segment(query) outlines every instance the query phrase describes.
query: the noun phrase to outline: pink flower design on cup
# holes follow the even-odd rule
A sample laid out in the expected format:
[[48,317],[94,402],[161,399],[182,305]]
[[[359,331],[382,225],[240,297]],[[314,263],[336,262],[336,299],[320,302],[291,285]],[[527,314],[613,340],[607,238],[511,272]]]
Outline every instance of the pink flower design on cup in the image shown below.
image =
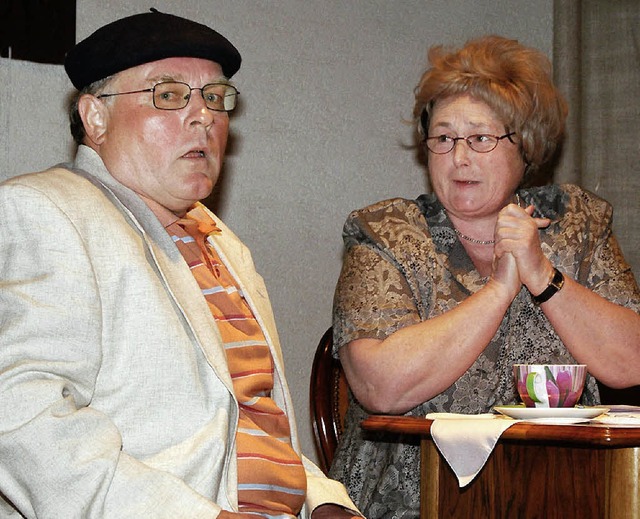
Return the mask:
[[559,371],[556,376],[555,379],[558,397],[557,403],[553,404],[551,402],[551,390],[548,385],[552,385],[553,374],[550,371],[547,375],[547,389],[550,400],[550,407],[574,407],[582,393],[582,384],[576,391],[574,387],[572,375],[570,371]]

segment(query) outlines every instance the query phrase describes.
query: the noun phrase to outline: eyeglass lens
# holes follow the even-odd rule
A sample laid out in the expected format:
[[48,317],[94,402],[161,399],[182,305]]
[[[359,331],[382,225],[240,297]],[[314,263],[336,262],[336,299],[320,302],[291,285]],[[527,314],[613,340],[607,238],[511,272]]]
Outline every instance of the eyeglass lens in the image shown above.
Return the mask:
[[164,82],[156,84],[153,90],[153,96],[154,106],[159,109],[172,110],[177,110],[183,108],[188,105],[192,90],[199,90],[208,108],[215,111],[230,111],[234,109],[236,105],[238,91],[232,86],[227,84],[221,83],[208,84],[201,88],[191,88],[188,84],[179,82]]
[[426,143],[429,150],[437,154],[444,154],[451,151],[459,140],[464,140],[472,150],[481,153],[486,153],[492,151],[498,144],[500,138],[492,135],[484,134],[477,134],[464,137],[452,137],[445,135],[427,138]]

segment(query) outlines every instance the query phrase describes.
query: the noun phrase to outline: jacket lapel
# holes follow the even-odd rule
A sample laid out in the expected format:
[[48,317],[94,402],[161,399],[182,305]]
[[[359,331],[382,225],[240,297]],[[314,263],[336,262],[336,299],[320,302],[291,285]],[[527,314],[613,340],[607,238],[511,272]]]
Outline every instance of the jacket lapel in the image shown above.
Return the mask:
[[209,363],[229,391],[233,394],[232,383],[220,334],[196,281],[177,248],[164,228],[153,213],[135,193],[118,182],[108,173],[99,157],[90,148],[80,146],[73,171],[85,177],[104,192],[120,210],[130,223],[140,234],[156,269],[168,293],[172,298],[186,326],[185,327],[202,350]]
[[274,346],[279,344],[276,327],[270,302],[263,278],[257,273],[249,250],[226,225],[217,218],[212,212],[205,208],[222,232],[211,233],[208,238],[209,243],[213,246],[221,259],[239,284],[245,298],[253,312],[264,333],[278,367],[284,366],[280,348]]

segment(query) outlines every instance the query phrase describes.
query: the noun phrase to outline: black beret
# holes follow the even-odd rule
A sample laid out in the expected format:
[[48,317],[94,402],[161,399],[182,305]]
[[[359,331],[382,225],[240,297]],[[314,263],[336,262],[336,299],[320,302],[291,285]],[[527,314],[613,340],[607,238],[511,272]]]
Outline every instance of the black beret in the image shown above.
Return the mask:
[[94,82],[135,66],[171,57],[191,57],[207,59],[219,63],[226,77],[230,78],[240,69],[241,57],[237,49],[223,36],[209,27],[184,18],[159,12],[151,8],[151,12],[134,15],[117,20],[100,28],[72,48],[65,57],[65,69],[73,85],[79,90]]

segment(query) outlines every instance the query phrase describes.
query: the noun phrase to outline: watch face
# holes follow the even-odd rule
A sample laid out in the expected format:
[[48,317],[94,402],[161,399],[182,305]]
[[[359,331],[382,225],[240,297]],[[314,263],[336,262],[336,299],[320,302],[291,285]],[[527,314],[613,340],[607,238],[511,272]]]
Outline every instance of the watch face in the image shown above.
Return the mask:
[[547,287],[542,293],[537,296],[533,296],[533,300],[537,305],[541,304],[545,302],[561,289],[564,283],[564,277],[562,273],[556,268],[553,278]]
[[557,289],[553,292],[560,290],[562,287],[564,283],[564,277],[562,273],[557,269],[555,269],[555,274],[552,280],[551,285],[555,287]]

